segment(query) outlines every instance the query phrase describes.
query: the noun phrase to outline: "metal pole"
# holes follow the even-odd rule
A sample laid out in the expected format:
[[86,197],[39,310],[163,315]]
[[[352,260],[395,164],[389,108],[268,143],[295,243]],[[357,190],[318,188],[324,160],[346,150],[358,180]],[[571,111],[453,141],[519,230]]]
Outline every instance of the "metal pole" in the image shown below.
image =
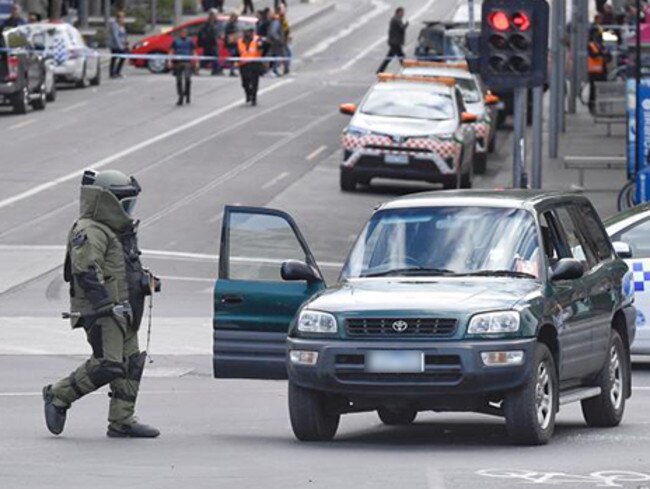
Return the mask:
[[110,0],[103,0],[104,27],[106,30],[106,32],[110,32],[108,31],[110,24],[111,9]]
[[174,23],[177,27],[181,22],[182,14],[182,0],[174,0]]
[[152,30],[155,30],[157,26],[158,19],[157,14],[157,0],[150,0],[151,18],[151,22],[150,20]]
[[580,15],[579,0],[573,0],[572,3],[571,39],[571,57],[572,59],[571,70],[570,91],[568,113],[574,114],[576,110],[577,97],[579,96],[579,75],[578,60],[579,56],[578,52],[579,42],[579,30],[578,26],[580,22]]
[[532,188],[537,189],[541,189],[542,185],[542,155],[543,139],[542,129],[543,107],[543,86],[533,87],[533,135],[532,148]]
[[513,150],[513,177],[512,188],[522,188],[524,168],[525,166],[525,142],[526,120],[526,108],[527,88],[514,88],[514,111]]
[[[550,158],[556,158],[558,153],[559,132],[558,128],[559,122],[560,99],[559,98],[559,86],[560,80],[559,75],[560,71],[559,60],[560,38],[560,31],[558,28],[559,6],[556,2],[552,9],[551,30],[551,54],[552,58],[550,82],[550,99],[549,128],[548,145]],[[535,173],[533,170],[533,184],[535,181]]]
[[79,24],[82,29],[88,29],[88,6],[89,0],[79,0],[78,4],[78,8]]
[[475,1],[473,0],[468,0],[468,12],[469,30],[472,34],[475,30]]
[[641,75],[641,64],[642,60],[641,55],[641,41],[640,22],[641,2],[640,0],[636,0],[636,11],[637,15],[636,22],[636,34],[635,45],[636,49],[635,56],[635,126],[635,132],[636,136],[635,141],[635,148],[634,152],[635,158],[634,167],[636,176],[640,169],[640,159],[641,155],[639,149],[643,136],[639,133],[640,121],[640,106],[639,102]]
[[566,76],[566,0],[557,0],[557,3],[559,16],[557,28],[560,33],[559,38],[560,42],[559,51],[559,66],[558,79],[559,77],[558,94],[559,111],[558,114],[558,128],[563,134],[566,130],[565,118]]

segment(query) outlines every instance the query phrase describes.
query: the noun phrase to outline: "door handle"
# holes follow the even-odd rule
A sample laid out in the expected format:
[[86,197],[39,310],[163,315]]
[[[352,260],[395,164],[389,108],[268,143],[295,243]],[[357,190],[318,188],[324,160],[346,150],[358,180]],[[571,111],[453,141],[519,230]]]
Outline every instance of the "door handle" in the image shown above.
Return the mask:
[[221,303],[229,305],[233,305],[242,303],[243,301],[243,297],[239,295],[223,295],[221,298]]

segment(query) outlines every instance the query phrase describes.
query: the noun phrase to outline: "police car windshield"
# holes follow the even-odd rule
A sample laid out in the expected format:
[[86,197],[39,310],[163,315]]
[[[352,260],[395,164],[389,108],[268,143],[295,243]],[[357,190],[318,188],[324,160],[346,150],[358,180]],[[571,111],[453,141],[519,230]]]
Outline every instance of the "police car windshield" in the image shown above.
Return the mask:
[[[458,78],[454,77],[457,86],[462,94],[463,100],[466,103],[477,103],[481,101],[481,94],[475,80],[471,78]],[[401,73],[407,76],[439,76],[443,77],[450,76],[450,74],[442,70],[433,72],[430,68],[424,67],[410,67],[404,69]]]
[[539,248],[535,223],[530,213],[521,209],[461,206],[397,209],[377,212],[368,223],[354,247],[342,272],[342,279],[385,276],[409,276],[470,275],[507,276],[527,278],[539,278],[540,263]]
[[364,101],[360,110],[362,114],[377,116],[434,120],[448,120],[454,118],[454,110],[451,95],[432,89],[419,89],[389,90],[381,88],[373,90]]

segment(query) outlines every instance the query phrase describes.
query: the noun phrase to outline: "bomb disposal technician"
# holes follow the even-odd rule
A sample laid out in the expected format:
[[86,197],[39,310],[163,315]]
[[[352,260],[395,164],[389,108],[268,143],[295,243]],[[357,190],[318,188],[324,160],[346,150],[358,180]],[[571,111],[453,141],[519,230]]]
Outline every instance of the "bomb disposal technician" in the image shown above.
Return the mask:
[[143,316],[145,296],[160,289],[160,281],[141,265],[137,240],[138,223],[131,215],[141,189],[135,179],[115,170],[85,171],[82,181],[80,203],[80,217],[73,225],[68,237],[64,277],[70,285],[71,315],[72,328],[84,328],[93,356],[67,377],[54,384],[44,387],[45,418],[48,429],[56,436],[63,431],[67,411],[74,401],[106,385],[110,385],[110,404],[107,436],[112,437],[156,438],[160,433],[157,429],[138,422],[134,416],[135,405],[147,353],[139,351],[137,333]]

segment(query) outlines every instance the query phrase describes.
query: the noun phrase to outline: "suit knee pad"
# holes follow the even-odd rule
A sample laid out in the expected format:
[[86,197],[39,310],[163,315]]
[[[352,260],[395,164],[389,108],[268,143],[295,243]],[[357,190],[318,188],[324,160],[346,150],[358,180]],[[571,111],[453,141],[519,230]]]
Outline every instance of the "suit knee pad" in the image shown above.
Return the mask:
[[130,356],[128,359],[126,378],[130,380],[139,381],[141,380],[146,360],[147,352],[140,352]]
[[88,369],[88,377],[96,388],[99,388],[111,382],[116,379],[125,377],[125,371],[122,363],[103,360],[98,365]]

